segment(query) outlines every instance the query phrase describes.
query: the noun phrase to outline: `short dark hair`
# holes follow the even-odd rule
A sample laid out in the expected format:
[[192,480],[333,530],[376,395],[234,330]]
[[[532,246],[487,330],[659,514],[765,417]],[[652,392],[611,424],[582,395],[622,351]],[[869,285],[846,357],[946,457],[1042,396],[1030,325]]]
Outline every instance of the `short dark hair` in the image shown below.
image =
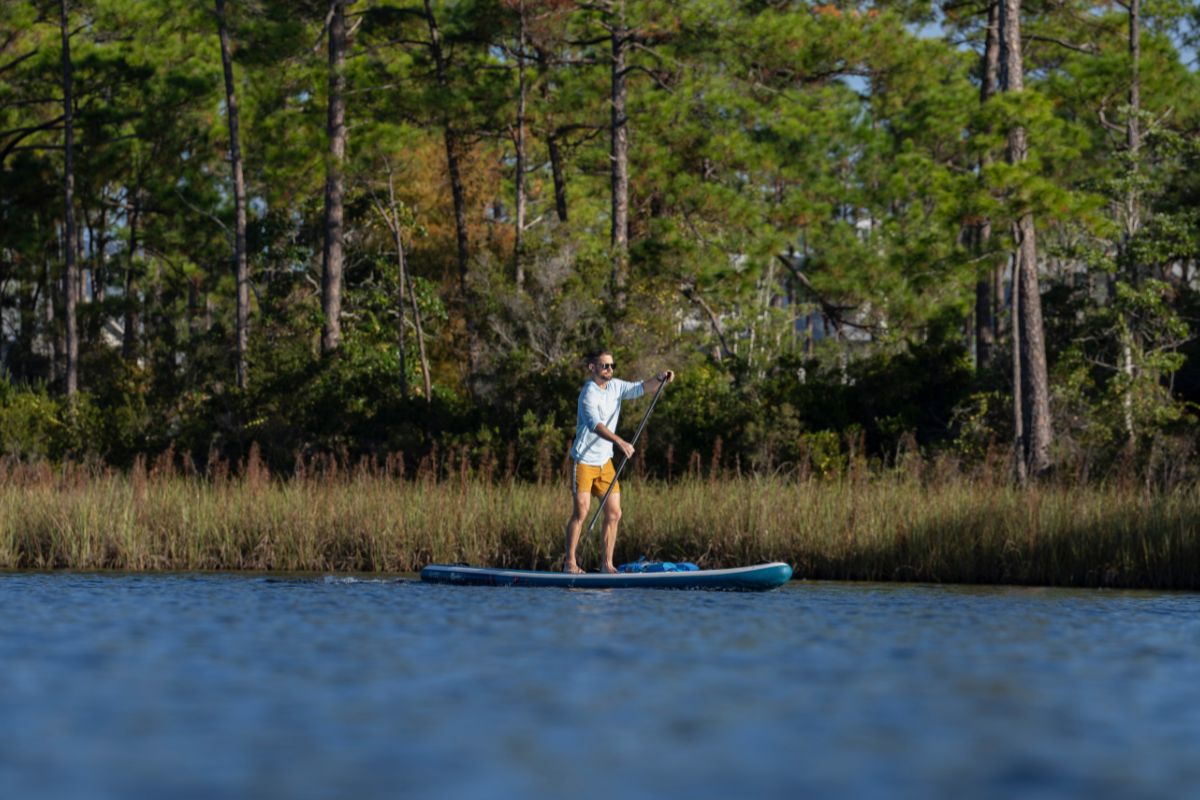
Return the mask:
[[601,348],[590,352],[587,356],[587,364],[595,364],[601,356],[605,355],[614,356],[613,352],[607,348]]

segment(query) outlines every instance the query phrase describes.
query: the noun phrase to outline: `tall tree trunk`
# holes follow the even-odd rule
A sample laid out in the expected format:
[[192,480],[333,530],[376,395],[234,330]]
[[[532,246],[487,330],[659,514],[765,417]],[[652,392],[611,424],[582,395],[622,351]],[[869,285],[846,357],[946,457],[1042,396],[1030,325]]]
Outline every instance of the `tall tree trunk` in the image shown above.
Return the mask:
[[36,310],[37,294],[36,281],[31,274],[26,273],[28,277],[23,277],[19,280],[18,297],[18,323],[17,340],[9,360],[13,376],[24,382],[30,382],[31,376],[30,372],[33,336],[36,329]]
[[[76,279],[76,295],[77,311],[80,304],[86,303],[88,299],[87,288],[87,270],[86,266],[89,262],[85,255],[84,242],[84,234],[85,226],[78,223],[78,216],[75,227]],[[82,202],[78,202],[80,213],[86,223],[87,215]],[[86,333],[77,323],[77,328],[80,334],[81,341]]]
[[[1141,142],[1140,117],[1140,0],[1131,0],[1129,7],[1128,34],[1131,80],[1129,92],[1129,110],[1127,120],[1127,143],[1130,172],[1124,205],[1125,229],[1122,244],[1130,283],[1136,286],[1140,278],[1138,265],[1134,263],[1130,251],[1132,241],[1140,229],[1140,210],[1139,163]],[[1133,400],[1133,383],[1136,377],[1136,369],[1134,355],[1136,334],[1129,324],[1122,324],[1121,329],[1122,368],[1127,384],[1122,400],[1123,418],[1128,444],[1132,447],[1136,440]]]
[[568,208],[566,195],[565,176],[563,166],[563,159],[557,131],[551,131],[547,139],[554,189],[556,213],[559,221],[564,223],[568,221]]
[[400,368],[403,376],[401,385],[402,393],[407,396],[405,316],[404,305],[407,297],[410,304],[417,344],[425,397],[427,404],[432,402],[431,376],[423,328],[422,318],[415,290],[407,264],[406,253],[403,242],[401,218],[395,196],[393,176],[389,165],[388,172],[389,205],[387,210],[379,209],[392,233],[397,256],[399,275],[398,298],[399,326]]
[[[1014,473],[1017,483],[1022,486],[1026,485],[1028,474],[1028,466],[1026,454],[1027,434],[1023,402],[1024,386],[1021,355],[1022,349],[1021,325],[1017,322],[1021,312],[1021,294],[1018,288],[1020,281],[1020,255],[1019,251],[1012,255],[1011,304],[1012,379],[1013,387],[1014,462]],[[1014,226],[1014,238],[1018,235]]]
[[224,77],[230,145],[230,161],[234,193],[236,215],[234,245],[234,258],[236,282],[236,374],[237,388],[245,390],[248,382],[249,279],[246,243],[247,215],[245,187],[239,128],[239,110],[233,70],[230,39],[227,22],[225,0],[215,0]]
[[[424,396],[428,405],[432,403],[431,373],[427,353],[421,313],[419,307],[417,297],[411,275],[404,263],[401,277],[407,288],[407,294],[410,302],[418,348],[418,354],[422,373]],[[402,240],[397,232],[397,245],[402,260],[404,256]]]
[[1131,239],[1140,229],[1140,188],[1137,183],[1141,142],[1140,115],[1140,0],[1132,0],[1129,9],[1129,24],[1128,45],[1131,64],[1131,81],[1129,93],[1129,111],[1127,123],[1127,141],[1133,178],[1130,182],[1126,200],[1126,233]]
[[[1003,265],[985,265],[978,275],[975,288],[975,322],[976,368],[982,372],[990,367],[993,359],[996,335],[996,300],[993,290],[996,280],[996,273],[1003,269]],[[1000,46],[999,37],[999,0],[992,0],[988,7],[985,46],[982,67],[980,98],[982,104],[986,104],[996,91],[999,77]],[[987,250],[991,237],[991,219],[984,218],[976,227],[974,241],[977,252],[981,253]],[[990,155],[985,155],[980,161],[981,172],[989,166],[992,160]]]
[[74,150],[73,87],[73,71],[70,53],[70,37],[67,0],[60,0],[60,26],[62,45],[62,76],[64,123],[64,216],[63,247],[65,267],[64,282],[65,343],[66,355],[65,392],[68,398],[75,398],[78,386],[79,338],[76,317],[76,307],[78,292],[78,266],[76,258],[76,225],[74,213]]
[[343,171],[347,136],[345,122],[345,77],[344,70],[346,45],[345,0],[333,0],[329,32],[329,87],[327,128],[329,144],[328,158],[326,165],[323,269],[322,274],[322,308],[324,319],[321,345],[323,353],[331,353],[340,346],[343,273],[344,268],[343,231],[344,214],[343,203],[344,182]]
[[[1019,358],[1019,384],[1014,386],[1014,399],[1021,396],[1024,442],[1018,453],[1033,478],[1049,470],[1052,432],[1049,404],[1049,390],[1037,260],[1036,235],[1032,210],[1021,209],[1016,224],[1014,307],[1013,338],[1020,345],[1014,349]],[[1002,41],[1002,83],[1005,91],[1023,92],[1023,65],[1020,24],[1021,0],[1002,0],[1001,19]],[[1013,164],[1023,163],[1029,153],[1024,126],[1014,125],[1008,135],[1008,161]]]
[[138,328],[140,324],[138,289],[136,271],[136,256],[139,245],[138,239],[140,208],[140,186],[136,186],[132,192],[132,198],[127,209],[128,227],[128,249],[124,285],[124,308],[122,353],[124,358],[128,360],[136,358],[138,354]]
[[[108,278],[107,258],[108,240],[108,213],[102,196],[98,216],[94,242],[94,264],[92,272],[92,291],[95,302],[102,304],[106,301]],[[98,323],[103,326],[105,319],[101,318]]]
[[[481,355],[481,345],[475,316],[476,312],[470,282],[470,258],[465,191],[461,175],[461,138],[452,121],[449,109],[443,112],[444,139],[455,221],[457,262],[459,271],[460,297],[463,304],[468,337],[468,370],[471,375],[475,374]],[[424,8],[430,36],[431,53],[433,57],[437,83],[447,94],[450,88],[441,31],[429,0],[424,0]]]
[[[546,138],[554,190],[556,216],[560,222],[568,222],[568,211],[562,150],[560,145],[561,129],[554,124],[554,120],[550,119],[547,127]],[[548,108],[550,97],[550,81],[545,78],[551,61],[550,53],[534,44],[540,77],[539,90],[543,102]]]
[[[147,314],[147,349],[148,359],[156,370],[161,370],[164,375],[174,375],[178,351],[179,329],[174,318],[168,311],[168,294],[164,285],[163,272],[161,267],[157,267],[151,275],[147,275],[148,291]],[[174,300],[173,292],[169,299]]]
[[618,0],[611,24],[611,120],[610,127],[611,149],[611,230],[612,264],[611,283],[615,310],[621,311],[625,308],[628,265],[628,205],[629,199],[627,91],[626,57],[631,36],[624,19],[624,0]]
[[40,293],[43,298],[42,320],[48,352],[48,380],[51,385],[57,384],[60,377],[60,359],[63,348],[60,342],[60,335],[55,320],[55,300],[62,295],[54,289],[54,281],[50,255],[53,247],[47,246],[43,255],[42,285]]
[[80,279],[77,294],[77,304],[94,304],[97,313],[87,314],[77,323],[82,348],[89,342],[101,338],[107,320],[102,310],[106,292],[106,256],[108,245],[108,234],[107,230],[108,216],[103,189],[98,197],[94,199],[95,205],[90,213],[86,206],[86,201],[80,202],[80,210],[86,225],[77,227],[81,240],[86,231],[86,258],[83,254],[85,242],[81,241],[79,264]]
[[515,185],[514,278],[518,291],[524,290],[525,277],[523,255],[523,236],[527,211],[525,188],[526,156],[525,130],[526,126],[526,95],[527,91],[525,57],[526,39],[525,22],[525,0],[519,0],[518,9],[518,46],[517,50],[518,72],[518,100],[515,139],[516,159],[514,181]]

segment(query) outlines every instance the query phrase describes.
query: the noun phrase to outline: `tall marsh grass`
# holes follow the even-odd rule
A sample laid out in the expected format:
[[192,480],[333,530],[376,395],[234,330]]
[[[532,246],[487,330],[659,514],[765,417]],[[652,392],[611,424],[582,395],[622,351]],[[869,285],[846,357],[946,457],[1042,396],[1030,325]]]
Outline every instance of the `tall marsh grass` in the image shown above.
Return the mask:
[[[562,551],[562,529],[570,507],[565,480],[526,484],[463,470],[405,476],[394,464],[341,469],[331,460],[318,468],[301,464],[289,479],[271,478],[253,456],[238,469],[210,468],[208,477],[139,464],[125,474],[99,468],[10,465],[0,467],[0,569],[153,570],[228,570],[413,572],[430,562],[459,562],[521,568],[555,568]],[[1040,486],[1024,491],[1000,482],[952,475],[935,478],[887,471],[873,476],[859,473],[835,479],[738,477],[715,480],[696,475],[671,483],[628,477],[617,559],[691,560],[710,568],[781,559],[792,564],[801,578],[1200,589],[1200,490],[1189,488],[1154,493],[1137,486]],[[596,530],[583,550],[584,565],[595,565]]]

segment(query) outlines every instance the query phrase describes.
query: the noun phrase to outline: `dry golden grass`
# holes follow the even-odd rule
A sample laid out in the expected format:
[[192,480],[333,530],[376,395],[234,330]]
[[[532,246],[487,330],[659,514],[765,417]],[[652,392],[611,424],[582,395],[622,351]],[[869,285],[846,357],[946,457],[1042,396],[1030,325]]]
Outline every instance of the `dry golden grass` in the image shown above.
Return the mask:
[[[930,481],[892,472],[836,479],[737,478],[717,481],[694,477],[673,484],[627,479],[618,559],[692,560],[708,568],[780,559],[791,563],[802,578],[1200,589],[1200,491],[1148,492],[1134,486],[1042,486],[1023,491],[1005,484],[953,476]],[[9,466],[0,471],[0,569],[233,570],[413,572],[428,563],[461,561],[494,566],[552,569],[560,557],[569,503],[565,485],[491,481],[461,473],[435,480],[426,475],[413,481],[382,470],[305,472],[286,480],[272,479],[253,461],[234,477],[220,471],[214,479],[135,467],[129,474],[75,467]],[[584,563],[595,565],[596,530],[584,546]]]

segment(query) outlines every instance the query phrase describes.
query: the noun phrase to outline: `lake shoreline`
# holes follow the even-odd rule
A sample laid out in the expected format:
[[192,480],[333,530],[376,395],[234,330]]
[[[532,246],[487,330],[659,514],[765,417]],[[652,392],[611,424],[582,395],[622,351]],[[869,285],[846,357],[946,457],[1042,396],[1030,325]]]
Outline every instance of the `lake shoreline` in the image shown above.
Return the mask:
[[[966,477],[943,478],[933,483],[893,472],[832,480],[747,477],[718,480],[691,478],[675,482],[627,480],[617,559],[687,560],[712,569],[778,560],[793,565],[796,579],[1143,589],[1200,590],[1200,491],[1147,492],[1140,486],[1040,486],[1027,489]],[[280,480],[258,471],[217,480],[174,474],[34,469],[7,473],[0,483],[0,569],[144,572],[259,572],[364,575],[411,575],[427,564],[460,562],[508,568],[551,569],[558,563],[569,502],[566,485],[485,481],[473,476],[417,481],[366,471]],[[583,543],[584,568],[594,567],[598,530]]]

